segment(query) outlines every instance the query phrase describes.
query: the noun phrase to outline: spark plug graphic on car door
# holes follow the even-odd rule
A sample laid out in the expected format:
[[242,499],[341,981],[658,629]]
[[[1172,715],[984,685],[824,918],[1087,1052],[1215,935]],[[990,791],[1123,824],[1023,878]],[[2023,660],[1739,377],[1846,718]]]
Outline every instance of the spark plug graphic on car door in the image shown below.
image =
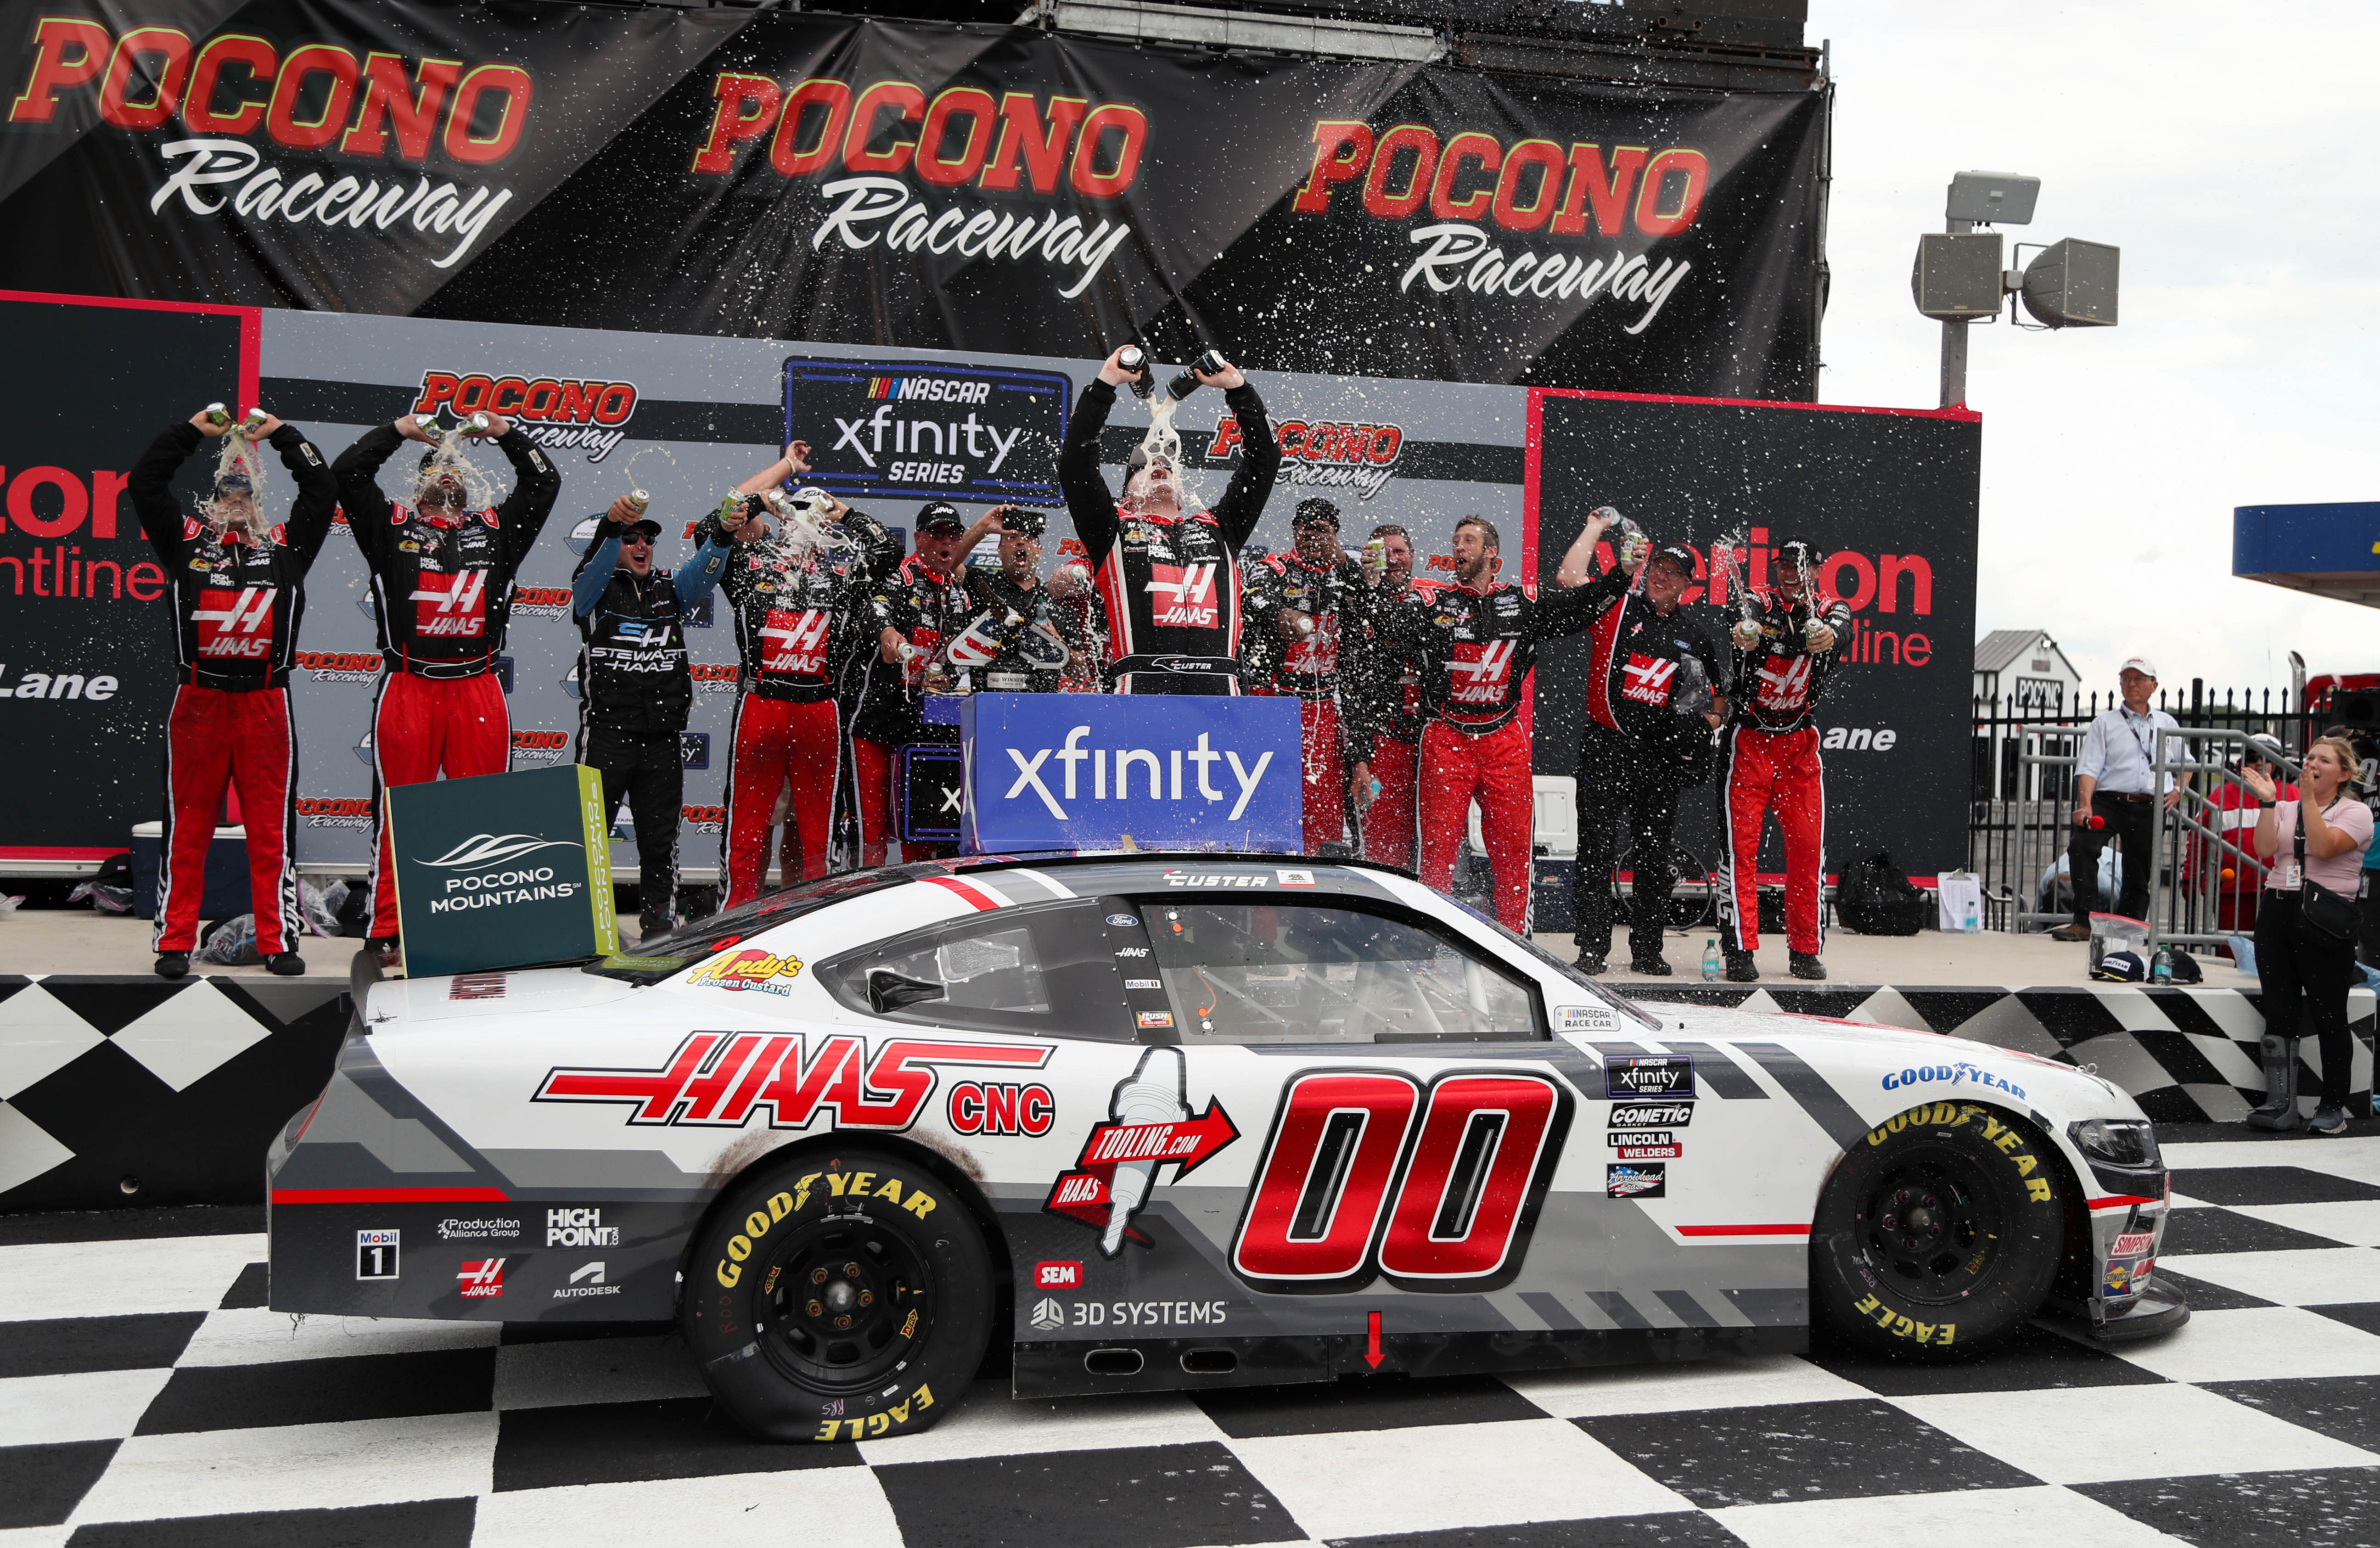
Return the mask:
[[1193,1118],[1188,1100],[1185,1059],[1179,1046],[1148,1048],[1132,1074],[1114,1088],[1110,1119],[1092,1128],[1075,1167],[1055,1180],[1044,1208],[1099,1230],[1102,1255],[1115,1259],[1128,1240],[1145,1248],[1154,1243],[1132,1224],[1133,1217],[1145,1206],[1164,1166],[1177,1166],[1176,1181],[1237,1138],[1237,1131],[1218,1102],[1210,1099],[1204,1113]]

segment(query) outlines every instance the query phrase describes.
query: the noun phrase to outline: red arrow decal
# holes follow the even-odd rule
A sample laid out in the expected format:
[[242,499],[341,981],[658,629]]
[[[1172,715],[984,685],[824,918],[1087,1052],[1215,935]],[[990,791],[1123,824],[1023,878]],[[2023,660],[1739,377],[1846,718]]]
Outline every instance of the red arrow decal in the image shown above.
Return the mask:
[[1377,1371],[1383,1359],[1380,1341],[1381,1313],[1376,1311],[1369,1313],[1367,1319],[1368,1326],[1366,1358],[1367,1363]]

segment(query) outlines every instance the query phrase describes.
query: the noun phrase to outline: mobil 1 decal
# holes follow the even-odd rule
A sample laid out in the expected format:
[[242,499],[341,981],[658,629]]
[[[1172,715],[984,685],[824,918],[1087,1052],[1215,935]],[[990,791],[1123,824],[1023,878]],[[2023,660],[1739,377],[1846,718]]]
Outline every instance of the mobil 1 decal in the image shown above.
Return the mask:
[[1163,1167],[1177,1167],[1170,1180],[1179,1180],[1235,1140],[1239,1132],[1218,1101],[1210,1096],[1205,1111],[1194,1118],[1189,1106],[1185,1062],[1180,1047],[1160,1046],[1147,1050],[1133,1073],[1115,1087],[1108,1120],[1092,1127],[1074,1167],[1055,1179],[1043,1208],[1098,1231],[1102,1256],[1113,1260],[1128,1241],[1147,1249],[1155,1243],[1130,1222],[1147,1203]]
[[1254,1288],[1271,1292],[1340,1293],[1359,1289],[1379,1276],[1406,1290],[1475,1292],[1502,1287],[1521,1271],[1528,1240],[1570,1126],[1574,1104],[1566,1088],[1547,1074],[1509,1070],[1448,1071],[1424,1085],[1409,1073],[1375,1070],[1312,1070],[1293,1077],[1284,1091],[1230,1252],[1232,1270]]
[[787,439],[809,441],[812,468],[805,479],[853,503],[871,498],[947,499],[980,502],[1054,503],[1059,500],[1054,460],[1065,429],[1073,384],[1063,373],[1016,369],[965,367],[914,359],[872,361],[794,357],[783,365]]

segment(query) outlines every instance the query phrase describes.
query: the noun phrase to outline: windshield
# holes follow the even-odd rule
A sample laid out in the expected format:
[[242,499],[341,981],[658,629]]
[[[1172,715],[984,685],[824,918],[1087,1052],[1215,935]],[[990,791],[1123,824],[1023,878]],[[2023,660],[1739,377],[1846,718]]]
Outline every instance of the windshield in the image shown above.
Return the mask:
[[1650,1030],[1658,1031],[1661,1023],[1657,1016],[1624,997],[1602,986],[1537,946],[1532,939],[1503,925],[1500,921],[1456,898],[1448,897],[1445,901],[1547,967],[1601,1001],[1621,1010]]
[[699,920],[586,966],[585,972],[642,985],[657,984],[745,939],[834,902],[911,881],[914,874],[905,868],[888,868],[838,875],[767,893],[740,907]]

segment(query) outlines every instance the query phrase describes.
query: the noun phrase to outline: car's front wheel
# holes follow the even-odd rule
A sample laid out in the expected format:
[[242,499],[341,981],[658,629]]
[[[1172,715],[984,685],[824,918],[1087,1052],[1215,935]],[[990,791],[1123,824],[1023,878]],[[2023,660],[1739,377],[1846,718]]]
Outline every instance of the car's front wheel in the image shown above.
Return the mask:
[[938,1176],[893,1155],[853,1148],[830,1158],[814,1155],[760,1167],[734,1187],[695,1240],[680,1317],[683,1333],[717,1399],[746,1428],[762,1438],[790,1441],[860,1440],[919,1431],[936,1422],[961,1397],[986,1350],[994,1309],[989,1252],[973,1213]]
[[1811,1237],[1813,1320],[1845,1342],[1876,1354],[1905,1358],[1950,1359],[2006,1337],[2039,1309],[2058,1272],[2064,1237],[2065,1178],[2060,1163],[2031,1130],[2013,1123],[2008,1113],[1978,1104],[1940,1102],[1900,1113],[1852,1144],[1825,1190]]

